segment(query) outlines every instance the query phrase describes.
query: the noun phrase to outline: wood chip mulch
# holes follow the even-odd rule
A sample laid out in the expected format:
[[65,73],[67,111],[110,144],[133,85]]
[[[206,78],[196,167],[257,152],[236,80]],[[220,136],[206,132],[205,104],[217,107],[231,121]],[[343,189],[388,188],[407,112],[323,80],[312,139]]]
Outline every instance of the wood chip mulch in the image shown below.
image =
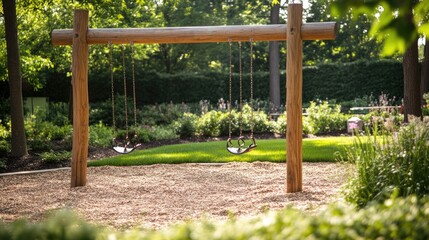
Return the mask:
[[252,216],[268,210],[282,209],[289,206],[309,212],[315,212],[323,206],[337,200],[340,196],[338,192],[347,177],[347,166],[335,163],[303,163],[303,191],[298,193],[286,193],[286,164],[260,162],[250,163],[150,165],[146,166],[120,167],[109,166],[88,168],[88,183],[86,187],[70,188],[70,170],[7,176],[0,177],[0,221],[10,222],[20,218],[32,220],[41,220],[52,210],[68,208],[74,210],[90,222],[121,229],[135,227],[161,228],[170,224],[191,219],[207,218],[217,220],[226,219],[231,213],[237,216]]

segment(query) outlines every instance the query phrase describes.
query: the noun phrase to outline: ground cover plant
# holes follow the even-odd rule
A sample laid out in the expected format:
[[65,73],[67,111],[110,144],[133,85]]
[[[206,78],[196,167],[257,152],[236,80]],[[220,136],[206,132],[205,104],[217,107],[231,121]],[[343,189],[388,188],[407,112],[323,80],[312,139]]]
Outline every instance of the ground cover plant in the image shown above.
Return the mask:
[[199,222],[193,221],[178,224],[162,229],[157,230],[141,229],[136,228],[131,230],[122,231],[104,228],[90,224],[68,211],[61,211],[52,215],[43,222],[33,223],[23,220],[5,224],[0,223],[0,239],[72,239],[76,240],[83,239],[121,239],[125,240],[136,239],[202,239],[206,240],[215,239],[221,240],[226,239],[429,239],[429,201],[428,197],[420,198],[413,196],[405,198],[391,198],[380,204],[372,205],[364,209],[358,209],[338,203],[330,206],[316,215],[312,214],[306,214],[290,208],[278,212],[270,211],[255,217],[245,218],[237,218],[231,215],[228,221],[216,222],[205,220]]
[[[87,164],[91,166],[114,165],[119,166],[140,165],[164,163],[210,163],[231,162],[235,161],[240,162],[271,161],[269,162],[285,162],[286,141],[283,139],[271,139],[269,140],[257,140],[258,147],[249,154],[239,155],[232,155],[226,151],[226,142],[222,141],[206,142],[183,144],[164,146],[156,148],[142,150],[138,150],[126,155],[118,155],[113,157],[95,161],[91,161]],[[331,137],[327,138],[303,139],[303,160],[311,162],[334,162],[336,152],[342,152],[347,147],[352,145],[353,141],[353,137]]]
[[353,145],[346,150],[346,154],[343,158],[355,165],[356,170],[349,181],[345,188],[345,196],[347,201],[362,207],[373,201],[382,202],[393,194],[400,196],[416,195],[420,197],[429,194],[429,177],[428,173],[429,165],[429,123],[415,119],[407,125],[401,127],[398,132],[392,135],[384,131],[384,135],[378,136],[379,132],[375,131],[373,134],[369,134],[365,137],[358,137]]

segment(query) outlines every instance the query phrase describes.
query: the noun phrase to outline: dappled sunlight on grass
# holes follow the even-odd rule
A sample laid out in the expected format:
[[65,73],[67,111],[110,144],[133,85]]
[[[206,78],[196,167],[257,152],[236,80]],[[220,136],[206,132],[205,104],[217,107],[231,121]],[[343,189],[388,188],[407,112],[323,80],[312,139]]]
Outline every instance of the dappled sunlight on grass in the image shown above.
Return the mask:
[[[155,148],[143,150],[138,150],[130,154],[120,155],[110,158],[90,162],[89,166],[115,165],[119,166],[126,165],[139,165],[163,163],[206,163],[229,162],[250,162],[259,161],[282,162],[286,162],[286,139],[270,139],[268,140],[257,140],[258,147],[246,154],[238,155],[234,155],[227,152],[225,141],[191,143],[163,146]],[[303,161],[335,161],[335,152],[344,151],[344,148],[353,144],[353,137],[328,137],[326,138],[303,139]]]

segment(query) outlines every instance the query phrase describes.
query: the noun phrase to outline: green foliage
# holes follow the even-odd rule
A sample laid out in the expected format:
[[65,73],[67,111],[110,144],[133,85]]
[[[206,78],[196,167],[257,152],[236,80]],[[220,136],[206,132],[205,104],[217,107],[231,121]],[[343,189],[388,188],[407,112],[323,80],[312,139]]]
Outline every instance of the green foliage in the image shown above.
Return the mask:
[[272,127],[267,115],[261,111],[253,111],[253,122],[252,119],[252,109],[248,104],[244,104],[243,109],[241,113],[235,109],[231,111],[231,115],[229,112],[212,110],[204,114],[197,120],[196,125],[196,130],[198,135],[214,137],[225,136],[229,136],[229,125],[231,122],[231,133],[234,135],[238,135],[240,132],[240,118],[241,120],[241,126],[243,133],[250,133],[253,123],[253,128],[255,133],[266,133],[272,131]]
[[383,205],[375,205],[363,210],[357,210],[350,207],[338,204],[330,206],[317,214],[306,214],[294,209],[287,209],[277,212],[269,212],[252,218],[234,218],[217,223],[206,220],[199,222],[186,222],[157,231],[136,230],[118,233],[118,239],[424,239],[429,237],[429,231],[426,226],[429,222],[429,200],[425,198],[420,200],[414,197],[387,200]]
[[11,133],[10,129],[11,123],[10,121],[5,124],[7,125],[3,125],[2,121],[0,119],[0,140],[3,139],[9,139],[11,137]]
[[341,113],[341,109],[340,105],[336,105],[333,107],[329,106],[328,101],[324,101],[318,104],[315,102],[310,102],[310,106],[305,110],[308,114],[307,118],[308,128],[309,133],[314,134],[323,134],[344,131],[347,125],[347,117]]
[[56,152],[52,151],[48,151],[50,152],[44,152],[40,154],[41,158],[44,162],[51,163],[59,163],[70,160],[72,156],[71,152],[65,151]]
[[309,0],[309,8],[305,9],[307,13],[306,22],[326,22],[333,21],[337,23],[338,29],[336,33],[336,37],[334,41],[330,40],[326,41],[320,40],[303,42],[304,46],[303,51],[303,57],[304,65],[313,65],[322,63],[335,62],[339,63],[350,62],[364,59],[369,60],[376,60],[380,59],[381,48],[382,44],[375,39],[367,35],[373,20],[365,16],[356,17],[349,11],[344,14],[340,17],[333,17],[330,11],[331,0]]
[[[371,94],[377,95],[384,93],[401,99],[403,95],[403,75],[401,62],[392,60],[386,60],[370,61],[363,60],[347,63],[330,63],[303,67],[303,103],[318,99],[334,99],[338,102],[349,101]],[[173,107],[179,109],[190,107],[187,103],[196,103],[203,99],[215,104],[221,98],[228,99],[229,91],[229,75],[227,71],[221,72],[203,72],[191,73],[163,74],[151,71],[144,72],[139,68],[136,72],[136,84],[138,115],[138,121],[148,125],[159,124],[167,124],[176,119],[175,110],[168,110],[170,102],[175,103]],[[90,76],[89,91],[91,105],[90,120],[91,124],[95,124],[102,120],[104,124],[111,125],[111,100],[111,92],[110,85],[105,83],[109,76],[105,71]],[[266,99],[270,88],[266,81],[269,77],[269,72],[254,72],[254,99]],[[123,85],[119,82],[115,88],[115,108],[118,126],[122,126],[124,122],[124,98],[116,95],[123,95]],[[45,94],[56,101],[69,102],[69,87],[56,88],[55,88]],[[243,96],[246,100],[250,95],[250,77],[248,73],[243,73]],[[239,74],[233,74],[232,93],[234,103],[239,97]],[[281,102],[285,103],[285,72],[281,71],[280,80]],[[132,94],[128,93],[129,101],[129,113],[132,113]],[[60,80],[56,78],[48,79],[48,86],[52,80],[56,85]],[[191,108],[192,113],[197,113]]]
[[429,93],[425,93],[424,95],[423,93],[423,99],[424,99],[426,103],[423,107],[422,110],[422,114],[425,116],[429,116]]
[[366,206],[370,201],[382,202],[394,193],[400,196],[408,196],[414,194],[420,197],[429,194],[429,176],[426,171],[429,167],[429,131],[428,124],[415,119],[407,125],[402,127],[396,135],[379,137],[376,130],[373,137],[368,134],[366,138],[360,137],[357,138],[353,147],[346,150],[346,155],[342,157],[356,165],[356,174],[351,177],[344,191],[347,200],[359,206]]
[[286,134],[287,125],[286,116],[286,111],[285,113],[279,116],[276,121],[272,121],[272,126],[273,132],[277,134],[284,135]]
[[69,211],[60,211],[55,213],[42,222],[33,223],[23,220],[16,221],[12,223],[0,223],[0,239],[71,239],[75,240],[86,239],[116,239],[120,240],[141,239],[202,239],[206,240],[215,239],[338,239],[425,239],[429,238],[429,201],[427,197],[421,198],[411,196],[406,198],[392,198],[385,201],[381,204],[372,205],[364,209],[358,209],[337,203],[329,206],[316,214],[307,214],[295,209],[289,208],[279,211],[269,211],[259,215],[245,218],[232,217],[225,221],[212,221],[205,219],[199,222],[193,221],[188,221],[157,230],[141,229],[134,229],[123,231],[114,231],[95,226],[84,221]]
[[166,126],[155,126],[151,129],[151,133],[152,137],[151,138],[155,141],[172,139],[176,139],[178,137],[176,134],[174,127],[170,125]]
[[68,120],[69,112],[69,106],[67,103],[61,102],[55,103],[57,102],[49,102],[49,110],[46,115],[45,120],[46,121],[52,122],[54,125],[61,126],[69,125],[70,123],[69,118]]
[[[427,35],[429,32],[429,25],[427,15],[429,11],[429,4],[425,1],[386,1],[382,0],[366,1],[342,0],[336,0],[332,5],[332,13],[337,16],[346,14],[350,12],[350,9],[356,19],[360,15],[370,16],[373,20],[370,31],[369,33],[380,41],[383,41],[383,53],[387,55],[393,55],[395,52],[404,53],[412,41],[416,40],[419,34],[423,34]],[[409,14],[411,14],[411,21],[408,20]]]
[[324,64],[311,67],[307,67],[303,69],[303,102],[307,102],[318,99],[334,99],[338,101],[354,100],[356,98],[362,97],[371,93],[377,96],[384,92],[390,96],[396,96],[399,100],[403,95],[403,75],[401,62],[390,60],[380,60],[378,61],[357,61],[349,63]]
[[148,125],[152,126],[157,125],[168,125],[172,123],[176,120],[180,118],[185,112],[189,111],[189,106],[183,103],[181,104],[174,104],[172,102],[168,103],[164,103],[152,105],[147,105],[143,107],[140,111],[141,117],[140,115],[142,125]]
[[54,148],[53,140],[58,145],[63,145],[67,148],[71,148],[71,139],[72,127],[71,125],[57,126],[50,122],[42,121],[35,115],[29,115],[25,120],[25,128],[28,144],[30,148],[34,151],[46,151]]
[[227,124],[226,125],[227,120],[224,120],[229,118],[229,114],[221,111],[217,111],[213,110],[204,114],[198,119],[196,128],[199,135],[217,137],[221,135],[221,126],[222,121],[225,124],[222,124],[224,126],[222,129],[223,129],[222,134],[224,131],[228,132],[228,130],[225,130]]
[[0,158],[6,156],[7,156],[7,154],[10,150],[10,146],[9,142],[3,139],[0,139]]
[[196,121],[198,117],[195,115],[191,113],[185,113],[183,116],[173,123],[174,129],[175,129],[175,133],[181,138],[187,138],[192,137],[195,135],[196,129]]
[[18,220],[12,223],[0,223],[0,239],[9,239],[13,240],[28,239],[42,239],[40,240],[56,239],[85,240],[105,238],[104,234],[104,230],[100,228],[88,223],[69,210],[62,210],[54,213],[47,217],[44,221],[37,223],[32,223],[25,220]]
[[[5,169],[6,169],[7,166],[6,163],[7,158],[3,158],[1,154],[2,154],[0,151],[0,172],[1,172]],[[1,144],[0,146],[1,147]],[[0,150],[1,152],[1,149]]]
[[99,124],[91,125],[89,128],[89,146],[96,147],[110,147],[112,144],[113,135],[113,131],[111,127],[109,127],[105,126],[102,122],[97,123]]

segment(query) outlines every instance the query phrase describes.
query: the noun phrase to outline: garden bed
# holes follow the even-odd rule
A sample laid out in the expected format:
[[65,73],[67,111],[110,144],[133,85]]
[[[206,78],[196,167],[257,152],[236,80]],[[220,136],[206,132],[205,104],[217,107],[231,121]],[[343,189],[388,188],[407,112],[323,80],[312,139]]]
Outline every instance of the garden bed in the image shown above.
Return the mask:
[[7,222],[22,218],[33,220],[40,220],[45,217],[47,212],[58,209],[68,208],[76,211],[88,221],[117,228],[127,228],[138,226],[158,228],[180,221],[205,217],[216,220],[225,219],[232,215],[241,216],[250,216],[272,209],[279,209],[289,206],[311,212],[317,211],[322,206],[334,201],[338,198],[338,191],[346,179],[346,166],[334,163],[303,163],[303,193],[285,193],[286,164],[256,162],[252,163],[203,164],[172,164],[126,167],[88,167],[88,183],[86,187],[70,188],[70,170],[23,175],[4,176],[0,178],[0,190],[2,194],[0,201],[0,219]]

